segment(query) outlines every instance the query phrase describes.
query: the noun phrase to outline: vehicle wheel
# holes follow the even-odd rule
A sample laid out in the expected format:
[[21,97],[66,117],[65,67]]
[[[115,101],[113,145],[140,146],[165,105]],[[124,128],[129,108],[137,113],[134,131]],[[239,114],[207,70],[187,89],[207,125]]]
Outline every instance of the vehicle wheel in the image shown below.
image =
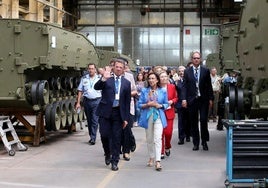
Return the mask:
[[70,126],[72,122],[72,116],[74,109],[72,105],[71,100],[67,99],[69,100],[65,100],[67,101],[65,103],[66,107],[67,112],[66,110],[67,120],[66,125]]
[[76,99],[71,99],[71,102],[73,110],[72,116],[73,114],[72,119],[72,123],[74,123],[74,124],[78,122],[78,115],[76,111],[75,112]]
[[37,94],[38,102],[39,102],[41,106],[43,106],[49,103],[49,85],[47,81],[45,80],[41,80],[38,86]]
[[61,114],[59,102],[54,102],[52,106],[51,115],[51,123],[52,127],[51,125],[52,130],[57,131],[60,129],[61,121]]
[[64,128],[66,126],[67,118],[67,110],[65,100],[64,100],[60,102],[60,106],[61,118],[61,126]]
[[38,97],[37,93],[38,87],[40,81],[38,79],[36,82],[35,80],[32,84],[31,89],[31,100],[33,105],[34,105],[38,104]]
[[51,114],[52,106],[53,105],[49,104],[46,106],[45,113],[45,127],[47,131],[51,131],[52,130],[51,119]]
[[236,98],[235,86],[230,86],[229,89],[229,113],[233,113],[235,112]]
[[14,149],[12,149],[8,151],[8,153],[10,156],[14,156],[15,154],[16,153]]

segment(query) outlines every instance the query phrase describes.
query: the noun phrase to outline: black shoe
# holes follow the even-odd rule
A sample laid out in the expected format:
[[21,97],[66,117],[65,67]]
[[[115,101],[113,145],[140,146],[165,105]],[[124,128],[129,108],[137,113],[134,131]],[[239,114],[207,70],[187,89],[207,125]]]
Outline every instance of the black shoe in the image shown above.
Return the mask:
[[91,140],[89,141],[89,145],[95,145],[95,141]]
[[117,165],[116,164],[112,164],[111,169],[113,171],[118,171],[119,169]]
[[178,145],[183,145],[184,144],[184,140],[180,139],[178,143]]
[[186,142],[190,142],[190,137],[186,137]]
[[222,131],[223,129],[223,127],[217,126],[217,130]]
[[166,156],[170,156],[170,149],[166,149],[165,152]]
[[135,144],[131,147],[130,151],[133,152],[136,150],[136,144]]
[[208,146],[206,142],[204,142],[203,144],[202,142],[203,150],[208,151]]
[[105,164],[108,166],[111,162],[110,156],[105,156]]
[[195,151],[199,150],[199,146],[195,145],[194,146],[192,150]]
[[163,154],[161,154],[161,159],[164,159],[165,157],[165,155]]
[[124,160],[129,161],[130,159],[130,157],[128,153],[125,153],[123,156]]

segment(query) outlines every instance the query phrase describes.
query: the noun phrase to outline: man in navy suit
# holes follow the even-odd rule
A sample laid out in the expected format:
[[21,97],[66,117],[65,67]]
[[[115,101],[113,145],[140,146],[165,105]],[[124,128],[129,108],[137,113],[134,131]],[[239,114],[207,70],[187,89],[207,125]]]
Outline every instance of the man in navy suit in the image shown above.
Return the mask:
[[191,130],[192,130],[193,144],[194,145],[193,150],[195,151],[199,150],[200,139],[198,121],[198,116],[200,119],[201,139],[201,143],[203,147],[203,150],[208,150],[207,140],[209,142],[209,135],[207,119],[208,119],[208,112],[209,106],[211,107],[213,103],[213,92],[211,83],[210,72],[207,68],[200,65],[201,61],[201,54],[198,52],[193,52],[191,57],[193,66],[186,69],[184,73],[184,80],[182,88],[182,94],[181,98],[183,107],[187,107],[189,111]]
[[178,136],[179,140],[178,144],[180,145],[184,144],[184,140],[186,137],[186,141],[189,142],[190,142],[190,134],[191,136],[190,129],[190,125],[188,121],[188,109],[183,107],[182,106],[182,102],[181,97],[182,89],[184,78],[184,72],[186,68],[183,66],[179,66],[178,71],[179,76],[175,83],[178,96],[179,99],[175,106],[177,110],[178,116]]
[[125,66],[125,62],[119,59],[116,59],[113,68],[113,75],[107,70],[103,73],[102,78],[95,84],[94,89],[98,90],[102,90],[102,97],[98,106],[96,113],[99,117],[100,132],[101,138],[102,143],[105,155],[105,162],[108,166],[111,162],[111,168],[114,172],[118,170],[118,165],[120,152],[122,131],[127,125],[129,121],[130,115],[131,89],[131,85],[129,81],[122,76],[124,72]]

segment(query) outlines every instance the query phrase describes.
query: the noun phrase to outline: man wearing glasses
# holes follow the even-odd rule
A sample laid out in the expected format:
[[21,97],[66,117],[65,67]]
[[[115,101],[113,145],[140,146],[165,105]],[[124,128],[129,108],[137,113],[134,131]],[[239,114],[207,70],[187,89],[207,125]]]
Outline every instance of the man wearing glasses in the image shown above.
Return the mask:
[[182,97],[181,95],[182,102],[182,106],[186,108],[187,107],[189,111],[191,130],[192,135],[193,139],[193,146],[194,144],[193,150],[195,151],[199,150],[200,139],[198,122],[198,118],[200,118],[201,139],[201,143],[203,147],[203,150],[207,151],[208,149],[207,141],[209,141],[209,137],[208,124],[207,120],[208,118],[208,113],[209,107],[212,107],[213,101],[213,92],[211,83],[210,72],[207,68],[201,65],[201,54],[198,52],[193,52],[191,57],[193,66],[187,68],[184,73],[184,80],[182,88]]

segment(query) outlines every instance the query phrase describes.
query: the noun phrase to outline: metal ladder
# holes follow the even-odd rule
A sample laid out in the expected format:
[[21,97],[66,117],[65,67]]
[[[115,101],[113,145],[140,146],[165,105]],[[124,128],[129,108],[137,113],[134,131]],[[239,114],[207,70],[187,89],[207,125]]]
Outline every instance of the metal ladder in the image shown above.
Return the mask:
[[[15,153],[15,149],[11,146],[14,144],[17,144],[17,149],[20,151],[25,151],[29,148],[28,147],[23,145],[19,139],[15,130],[12,123],[11,122],[8,116],[0,116],[0,133],[2,141],[3,142],[5,147],[7,151],[10,156],[14,156],[16,152]],[[13,138],[13,140],[9,141],[6,134],[8,132],[10,132]]]

